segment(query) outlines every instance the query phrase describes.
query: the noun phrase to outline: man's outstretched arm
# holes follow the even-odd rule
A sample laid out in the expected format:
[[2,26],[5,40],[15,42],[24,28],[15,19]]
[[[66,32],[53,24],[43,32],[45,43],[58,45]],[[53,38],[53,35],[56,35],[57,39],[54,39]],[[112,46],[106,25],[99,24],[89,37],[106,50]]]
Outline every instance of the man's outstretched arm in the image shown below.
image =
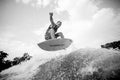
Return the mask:
[[49,12],[50,18],[51,25],[55,25],[53,18],[53,13],[51,12],[50,14]]

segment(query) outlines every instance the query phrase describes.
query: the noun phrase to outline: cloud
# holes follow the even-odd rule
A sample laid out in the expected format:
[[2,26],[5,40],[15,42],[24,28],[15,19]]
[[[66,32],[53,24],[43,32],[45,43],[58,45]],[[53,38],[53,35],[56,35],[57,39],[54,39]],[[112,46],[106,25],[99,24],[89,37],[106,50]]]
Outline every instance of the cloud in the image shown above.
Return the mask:
[[1,38],[5,39],[3,38],[10,38],[8,39],[15,37],[15,34],[12,33],[8,31],[3,31],[5,32],[1,31],[0,34]]
[[32,0],[22,0],[23,3],[27,4]]
[[36,6],[37,7],[41,7],[39,8],[43,7],[43,8],[49,5],[51,1],[52,0],[37,0],[36,4],[35,2]]
[[69,20],[67,20],[63,21],[62,27],[61,27],[60,31],[62,31],[66,37],[73,39],[75,44],[77,45],[77,47],[89,46],[92,47],[97,47],[106,42],[117,40],[119,39],[119,37],[120,27],[119,29],[120,24],[118,24],[120,20],[120,16],[115,14],[113,9],[111,8],[101,8],[101,9],[98,7],[93,3],[89,0],[75,0],[77,1],[71,0],[58,0],[58,7],[54,10],[59,14],[64,11],[67,11],[69,15]]
[[[45,7],[49,5],[52,0],[21,0],[24,4],[31,4],[31,6],[41,8],[41,7]],[[20,2],[20,0],[15,0],[17,1],[15,2]]]
[[39,7],[37,6],[41,7],[42,5],[42,0],[37,0],[36,6]]
[[29,2],[33,1],[31,0],[16,0],[17,4],[18,3],[21,1],[25,4],[29,4]]
[[46,6],[51,3],[49,2],[52,0],[43,0],[43,5]]
[[98,6],[102,8],[112,8],[116,10],[117,12],[117,8],[119,12],[120,5],[119,7],[120,3],[120,0],[95,0],[93,1],[97,3],[97,7]]
[[17,3],[21,1],[20,0],[16,0]]
[[86,40],[86,36],[84,35],[88,34],[88,31],[91,30],[92,24],[93,26],[92,19],[93,15],[97,12],[98,8],[92,3],[88,0],[75,0],[77,1],[72,0],[68,1],[70,0],[59,0],[58,2],[58,6],[55,11],[59,13],[61,13],[63,11],[67,11],[69,15],[69,20],[65,20],[62,25],[62,27],[58,30],[64,33],[65,37],[70,38],[74,41],[74,44],[78,47],[82,47],[80,46],[84,47],[90,44],[87,43],[88,40]]
[[[95,34],[95,33],[99,35],[98,37],[100,37],[104,39],[105,40],[110,40],[108,41],[120,38],[119,35],[120,29],[119,25],[120,27],[120,24],[118,24],[120,20],[120,15],[116,15],[112,9],[108,8],[104,8],[100,10],[93,16],[93,21],[94,21],[92,33]],[[96,36],[97,38],[97,35]]]
[[38,40],[40,41],[44,41],[45,34],[48,27],[50,23],[46,23],[46,25],[43,25],[45,26],[38,29],[33,30],[32,33],[39,37],[42,37]]
[[66,11],[69,13],[71,20],[74,20],[72,21],[81,19],[84,20],[82,19],[87,19],[91,18],[91,16],[97,11],[97,7],[94,5],[93,4],[93,3],[88,0],[75,0],[77,1],[71,0],[59,0],[58,3],[58,7],[56,9],[57,12]]

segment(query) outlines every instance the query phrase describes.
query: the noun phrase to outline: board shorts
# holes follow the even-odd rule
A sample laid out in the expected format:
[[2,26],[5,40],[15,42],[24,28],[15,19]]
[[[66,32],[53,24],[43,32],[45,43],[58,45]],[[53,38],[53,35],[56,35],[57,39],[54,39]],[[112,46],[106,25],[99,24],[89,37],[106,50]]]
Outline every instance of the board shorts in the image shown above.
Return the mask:
[[[45,39],[47,40],[52,39],[51,35],[49,34],[51,33],[49,33],[45,35]],[[56,33],[55,36],[55,38],[59,37],[59,33]]]

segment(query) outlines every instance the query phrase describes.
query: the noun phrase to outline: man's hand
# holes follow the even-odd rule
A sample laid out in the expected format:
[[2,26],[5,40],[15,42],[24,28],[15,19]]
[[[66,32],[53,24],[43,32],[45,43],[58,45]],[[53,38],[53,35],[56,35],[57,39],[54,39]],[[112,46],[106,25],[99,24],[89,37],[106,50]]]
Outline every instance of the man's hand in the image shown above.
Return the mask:
[[50,17],[50,21],[52,26],[55,25],[53,18],[53,12],[51,12],[49,13]]
[[53,13],[51,12],[48,14],[51,16],[53,16]]

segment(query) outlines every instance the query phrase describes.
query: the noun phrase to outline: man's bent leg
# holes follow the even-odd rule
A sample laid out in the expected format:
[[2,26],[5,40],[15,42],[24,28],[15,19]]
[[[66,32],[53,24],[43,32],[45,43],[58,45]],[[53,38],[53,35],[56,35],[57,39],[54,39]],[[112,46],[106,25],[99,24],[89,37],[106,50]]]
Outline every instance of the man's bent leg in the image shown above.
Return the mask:
[[55,39],[55,34],[53,29],[50,29],[50,33],[51,39]]
[[64,38],[64,36],[62,32],[57,33],[58,36],[57,37],[61,36],[59,37]]

